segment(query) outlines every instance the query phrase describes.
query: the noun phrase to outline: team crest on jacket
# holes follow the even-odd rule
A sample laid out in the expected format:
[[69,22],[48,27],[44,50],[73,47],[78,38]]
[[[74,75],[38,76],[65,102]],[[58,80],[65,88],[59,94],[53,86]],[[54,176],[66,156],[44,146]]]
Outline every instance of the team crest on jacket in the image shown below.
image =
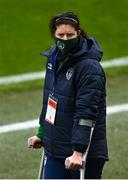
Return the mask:
[[67,80],[70,80],[73,74],[73,68],[72,68],[68,69],[68,71],[66,72],[66,76]]

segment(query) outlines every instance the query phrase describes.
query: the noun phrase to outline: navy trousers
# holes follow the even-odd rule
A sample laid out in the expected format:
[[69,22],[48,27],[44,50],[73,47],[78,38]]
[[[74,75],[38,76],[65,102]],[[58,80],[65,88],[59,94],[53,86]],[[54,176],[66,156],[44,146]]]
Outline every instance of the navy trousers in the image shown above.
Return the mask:
[[[71,170],[65,169],[65,164],[64,166],[65,161],[64,159],[54,158],[48,155],[45,155],[44,168],[44,179],[80,179],[80,171],[78,170]],[[105,160],[101,158],[93,158],[91,159],[87,159],[86,163],[85,174],[85,179],[101,179],[102,172],[104,164],[105,164]]]

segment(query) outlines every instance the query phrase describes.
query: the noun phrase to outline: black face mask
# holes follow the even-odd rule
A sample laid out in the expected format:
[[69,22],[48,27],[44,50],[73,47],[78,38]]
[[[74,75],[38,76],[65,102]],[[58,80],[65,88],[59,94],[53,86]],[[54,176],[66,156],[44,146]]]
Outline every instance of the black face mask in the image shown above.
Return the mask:
[[65,40],[57,38],[55,38],[55,41],[59,51],[63,54],[67,54],[77,46],[78,40],[78,36],[76,37],[71,39]]

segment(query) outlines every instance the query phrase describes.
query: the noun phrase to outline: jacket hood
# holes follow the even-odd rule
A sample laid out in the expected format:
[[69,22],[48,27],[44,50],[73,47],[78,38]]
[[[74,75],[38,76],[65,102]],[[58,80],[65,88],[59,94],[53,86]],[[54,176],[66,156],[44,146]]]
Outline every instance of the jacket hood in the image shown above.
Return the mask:
[[[103,53],[103,52],[98,43],[94,38],[88,37],[86,38],[80,37],[83,38],[83,42],[82,46],[79,50],[74,53],[69,54],[69,56],[76,58],[76,57],[78,58],[82,56],[83,57],[91,59],[95,59],[99,61],[101,61],[101,60]],[[45,56],[50,58],[52,55],[56,53],[57,49],[56,45],[51,46],[46,52],[41,53],[41,55]]]
[[88,37],[87,38],[83,38],[84,40],[83,39],[83,44],[80,50],[73,55],[76,56],[82,56],[86,58],[93,59],[97,59],[95,60],[101,61],[101,60],[103,53],[103,52],[98,43],[94,38]]

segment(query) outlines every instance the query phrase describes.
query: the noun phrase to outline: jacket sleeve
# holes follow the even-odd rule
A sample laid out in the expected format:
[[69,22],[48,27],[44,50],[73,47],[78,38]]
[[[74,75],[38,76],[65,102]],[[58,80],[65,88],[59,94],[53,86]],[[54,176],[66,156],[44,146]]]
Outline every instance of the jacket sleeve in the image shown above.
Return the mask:
[[72,133],[72,141],[73,149],[75,150],[79,150],[80,148],[80,152],[85,152],[87,146],[89,142],[90,134],[91,130],[91,126],[87,125],[90,124],[94,121],[96,122],[98,119],[98,117],[100,102],[102,96],[105,92],[105,77],[104,72],[101,66],[98,62],[95,63],[94,61],[90,63],[89,60],[84,67],[84,64],[76,79],[76,109],[74,117],[74,121]]
[[36,132],[36,136],[40,138],[42,140],[44,136],[44,128],[41,124],[37,129]]

